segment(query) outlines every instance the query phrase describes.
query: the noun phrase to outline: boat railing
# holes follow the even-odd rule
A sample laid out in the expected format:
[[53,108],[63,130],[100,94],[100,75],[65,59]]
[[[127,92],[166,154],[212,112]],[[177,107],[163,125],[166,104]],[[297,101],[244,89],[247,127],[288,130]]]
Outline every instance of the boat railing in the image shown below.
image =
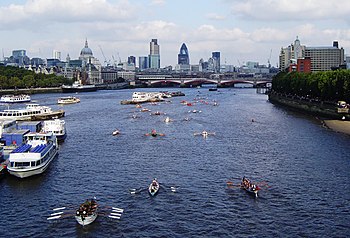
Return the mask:
[[46,144],[42,144],[37,146],[30,152],[36,153],[40,153],[46,148]]
[[29,151],[32,146],[33,145],[27,144],[25,144],[21,146],[12,151],[11,153],[23,153]]

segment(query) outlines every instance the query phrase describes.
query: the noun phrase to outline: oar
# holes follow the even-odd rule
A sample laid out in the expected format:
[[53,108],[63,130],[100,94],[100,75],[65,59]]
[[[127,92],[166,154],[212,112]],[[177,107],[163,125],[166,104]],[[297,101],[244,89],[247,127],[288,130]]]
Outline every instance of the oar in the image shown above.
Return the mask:
[[66,209],[66,207],[59,207],[61,208],[57,208],[51,209],[54,211]]
[[129,191],[131,194],[135,194],[139,193],[144,190],[146,189],[142,189],[138,188],[140,189],[129,189]]
[[177,189],[180,187],[176,187],[172,186],[170,188],[172,192],[177,192]]
[[121,214],[124,210],[124,209],[112,207],[112,213],[113,211],[117,212],[121,212]]
[[74,215],[72,214],[64,214],[63,213],[59,214],[55,215],[57,214],[51,214],[51,216],[46,219],[48,220],[53,220],[63,218],[70,217]]
[[55,216],[47,218],[47,220],[52,220],[61,218],[61,215],[57,215],[59,216]]
[[55,216],[63,214],[65,212],[56,212],[58,213],[53,213],[49,215],[51,216]]

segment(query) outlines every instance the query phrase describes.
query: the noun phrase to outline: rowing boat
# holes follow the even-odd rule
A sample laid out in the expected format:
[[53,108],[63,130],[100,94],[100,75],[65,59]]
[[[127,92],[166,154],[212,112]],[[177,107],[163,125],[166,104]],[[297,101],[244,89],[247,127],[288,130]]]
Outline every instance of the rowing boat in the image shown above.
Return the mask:
[[258,192],[260,189],[257,185],[253,183],[249,180],[247,178],[243,177],[241,184],[241,187],[244,189],[250,194],[255,195],[253,196],[258,197]]
[[159,181],[158,183],[157,179],[153,179],[152,183],[150,184],[148,189],[149,193],[151,196],[155,196],[158,192],[160,188]]
[[88,225],[95,221],[96,217],[97,219],[98,211],[98,206],[97,202],[93,199],[89,199],[82,203],[76,211],[76,213],[75,218],[78,223],[83,226]]

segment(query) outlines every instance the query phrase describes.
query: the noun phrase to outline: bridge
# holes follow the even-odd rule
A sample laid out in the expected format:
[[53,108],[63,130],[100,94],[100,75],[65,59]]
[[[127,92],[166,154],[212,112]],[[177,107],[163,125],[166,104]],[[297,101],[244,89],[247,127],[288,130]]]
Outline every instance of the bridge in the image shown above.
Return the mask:
[[215,79],[207,78],[199,78],[195,77],[189,78],[175,78],[165,75],[143,75],[138,77],[140,81],[150,87],[165,86],[172,86],[177,85],[181,87],[187,87],[200,86],[204,84],[215,84],[219,87],[232,87],[236,84],[250,84],[254,87],[266,87],[267,84],[271,83],[272,80],[267,78],[213,78]]

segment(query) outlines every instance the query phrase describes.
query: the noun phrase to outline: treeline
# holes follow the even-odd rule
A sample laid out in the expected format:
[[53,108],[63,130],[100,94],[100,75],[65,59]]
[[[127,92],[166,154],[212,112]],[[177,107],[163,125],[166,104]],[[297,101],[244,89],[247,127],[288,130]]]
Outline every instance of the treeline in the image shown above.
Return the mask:
[[272,88],[275,92],[294,95],[302,97],[317,99],[324,101],[337,101],[342,100],[350,102],[350,70],[338,70],[334,71],[327,71],[314,73],[286,72],[281,72],[276,75],[273,79],[272,84]]
[[0,66],[0,89],[13,89],[28,88],[51,87],[58,87],[64,84],[72,84],[72,80],[65,78],[62,76],[57,76],[54,74],[50,74],[48,75],[40,73],[41,74],[37,74],[32,71],[22,68],[15,67],[11,66]]

